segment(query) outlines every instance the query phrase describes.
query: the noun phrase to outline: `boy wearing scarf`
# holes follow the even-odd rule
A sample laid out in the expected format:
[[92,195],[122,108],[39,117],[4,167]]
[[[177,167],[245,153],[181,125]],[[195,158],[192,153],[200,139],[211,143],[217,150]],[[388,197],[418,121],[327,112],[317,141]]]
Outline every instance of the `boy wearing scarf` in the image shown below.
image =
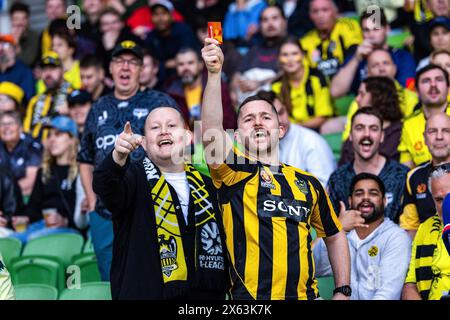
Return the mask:
[[[133,133],[132,126],[128,121],[115,143],[115,149],[94,172],[93,189],[112,213],[114,229],[113,259],[111,270],[111,287],[113,299],[224,299],[228,288],[227,265],[224,240],[215,191],[210,179],[202,175],[191,165],[183,162],[182,154],[185,147],[189,145],[192,137],[191,132],[186,129],[181,113],[173,107],[160,107],[155,109],[148,115],[145,126],[145,137]],[[141,146],[146,150],[147,157],[142,161],[131,162],[128,155]]]

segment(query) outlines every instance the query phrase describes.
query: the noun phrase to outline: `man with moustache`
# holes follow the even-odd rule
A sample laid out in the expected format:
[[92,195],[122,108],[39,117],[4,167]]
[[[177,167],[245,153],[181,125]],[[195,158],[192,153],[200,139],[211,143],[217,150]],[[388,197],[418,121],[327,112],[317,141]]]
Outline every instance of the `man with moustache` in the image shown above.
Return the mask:
[[440,113],[433,115],[427,119],[424,135],[425,143],[431,154],[432,158],[430,161],[416,167],[408,173],[403,201],[403,209],[399,221],[401,227],[407,231],[414,238],[416,232],[420,224],[435,214],[436,210],[434,202],[430,191],[427,185],[428,176],[431,169],[441,163],[445,163],[450,162],[450,117],[444,113]]
[[[177,76],[167,83],[165,92],[171,96],[178,104],[182,113],[192,129],[193,127],[193,121],[200,121],[201,111],[201,105],[203,92],[206,85],[207,77],[204,72],[204,64],[200,57],[198,52],[191,48],[182,48],[177,54],[175,58]],[[222,108],[223,106],[224,118],[223,125],[225,129],[236,129],[236,115],[231,102],[228,86],[223,80],[221,86]]]
[[34,139],[41,140],[46,140],[48,128],[47,130],[44,125],[50,123],[50,119],[57,115],[66,115],[69,113],[67,101],[67,96],[72,90],[69,83],[64,80],[64,72],[61,60],[56,52],[50,51],[43,56],[40,65],[42,78],[46,88],[45,93],[34,96],[30,101],[28,105],[24,121],[24,132],[29,133]]
[[376,109],[371,107],[363,107],[356,112],[352,119],[351,131],[349,139],[352,143],[354,151],[354,159],[353,161],[338,168],[330,177],[328,184],[328,190],[331,202],[337,212],[344,207],[349,207],[349,201],[351,181],[357,174],[365,172],[379,176],[386,188],[385,196],[387,201],[386,208],[384,212],[385,216],[396,222],[401,211],[401,198],[403,194],[406,177],[408,168],[395,161],[388,158],[379,153],[379,147],[384,138],[382,117]]
[[[370,173],[359,173],[351,180],[349,201],[350,209],[341,208],[339,218],[347,235],[351,258],[351,274],[352,300],[400,300],[404,281],[408,268],[411,249],[411,241],[406,232],[388,218],[384,218],[384,211],[387,201],[385,197],[385,186],[379,177]],[[328,276],[333,274],[327,255],[327,251],[323,241],[319,240],[313,248],[317,276]]]
[[449,80],[448,73],[443,69],[436,65],[431,64],[417,71],[415,82],[421,105],[420,108],[416,109],[412,115],[404,121],[400,144],[398,147],[400,154],[400,163],[412,168],[432,159],[424,140],[424,135],[426,119],[430,118],[432,115],[443,113],[450,117],[450,109],[448,106],[448,98]]
[[[113,299],[209,299],[223,300],[228,286],[228,271],[226,258],[225,245],[215,190],[210,179],[200,174],[192,165],[183,163],[184,149],[191,143],[192,137],[179,110],[174,107],[167,107],[163,104],[151,111],[145,121],[145,137],[134,133],[128,121],[115,144],[114,150],[110,152],[94,172],[93,188],[107,208],[111,211],[114,231],[113,261],[111,271],[111,286]],[[130,161],[130,156],[142,145],[145,151],[144,159],[134,162]]]

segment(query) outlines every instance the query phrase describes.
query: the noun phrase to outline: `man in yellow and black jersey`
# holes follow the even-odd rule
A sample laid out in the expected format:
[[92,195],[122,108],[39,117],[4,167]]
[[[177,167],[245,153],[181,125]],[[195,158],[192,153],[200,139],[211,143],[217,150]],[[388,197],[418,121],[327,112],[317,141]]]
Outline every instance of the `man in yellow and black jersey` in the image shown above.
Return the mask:
[[202,127],[203,141],[213,182],[218,191],[226,237],[226,243],[231,263],[231,278],[232,282],[231,295],[233,299],[317,299],[319,296],[311,247],[311,227],[315,228],[319,237],[324,237],[334,273],[336,288],[334,292],[334,299],[348,299],[351,294],[350,281],[350,265],[348,244],[340,223],[333,209],[328,196],[318,180],[310,174],[278,162],[278,139],[284,135],[284,127],[279,124],[276,110],[270,102],[258,96],[249,97],[241,105],[238,115],[238,129],[235,134],[236,140],[244,146],[244,153],[233,147],[233,140],[223,131],[220,91],[220,81],[223,62],[223,54],[216,40],[208,38],[202,51],[202,55],[208,70],[208,81],[204,93],[202,111]]
[[450,108],[447,100],[449,85],[448,73],[439,66],[431,64],[417,71],[415,82],[421,104],[420,108],[415,110],[404,122],[400,142],[398,149],[400,153],[400,163],[412,168],[432,159],[424,140],[424,135],[426,120],[434,114],[444,113],[450,116]]
[[43,128],[52,117],[59,114],[68,114],[69,112],[67,101],[67,96],[72,90],[69,83],[65,82],[63,76],[64,72],[62,63],[57,53],[50,51],[41,57],[40,66],[42,69],[42,78],[47,89],[43,94],[38,94],[31,99],[28,105],[24,121],[24,131],[30,134],[34,138],[38,140],[43,140],[46,138],[48,129]]
[[347,18],[338,18],[338,9],[335,3],[331,0],[311,0],[309,14],[315,28],[306,34],[300,41],[302,48],[306,53],[309,62],[312,67],[319,69],[322,73],[330,78],[336,74],[340,67],[348,57],[354,54],[357,47],[363,40],[361,29],[357,21]]

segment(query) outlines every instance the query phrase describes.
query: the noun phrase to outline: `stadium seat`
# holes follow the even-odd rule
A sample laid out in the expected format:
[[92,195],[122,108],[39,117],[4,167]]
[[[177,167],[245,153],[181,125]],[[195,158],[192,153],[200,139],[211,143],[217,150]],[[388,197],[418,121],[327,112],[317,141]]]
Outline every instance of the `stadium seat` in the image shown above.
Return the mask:
[[0,252],[3,258],[3,261],[7,268],[9,266],[12,259],[16,257],[19,257],[22,249],[22,245],[21,241],[15,238],[0,238]]
[[351,104],[355,98],[355,95],[351,94],[338,98],[334,100],[337,115],[340,116],[347,116],[348,111]]
[[317,278],[318,282],[319,293],[322,298],[326,300],[331,300],[333,296],[333,291],[335,288],[334,278],[333,276],[329,276],[327,277],[319,277]]
[[65,233],[66,234],[57,234],[45,236],[31,240],[26,245],[23,252],[22,256],[33,255],[40,255],[47,256],[56,257],[60,258],[65,266],[69,265],[73,256],[80,253],[82,249],[84,241],[82,235]]
[[11,266],[9,269],[12,279],[13,285],[30,284],[44,284],[52,286],[60,290],[65,287],[65,277],[64,270],[62,263],[59,259],[46,256],[39,256],[23,256],[14,258],[11,262]]
[[390,47],[397,48],[397,49],[404,48],[404,42],[411,34],[409,31],[405,30],[393,30],[388,34],[387,41],[387,42]]
[[111,300],[111,291],[109,282],[94,282],[92,283],[82,283],[79,289],[66,289],[62,291],[59,300]]
[[23,285],[18,285],[14,286],[16,300],[57,300],[58,296],[58,292],[55,287],[43,284],[25,284]]
[[94,253],[93,243],[91,237],[89,236],[85,243],[84,248],[83,246],[83,251],[81,252],[86,253]]
[[340,133],[324,134],[322,135],[323,137],[327,142],[330,146],[336,161],[338,161],[340,157],[342,145],[343,144],[342,139],[342,132],[338,132]]
[[80,270],[81,278],[81,283],[93,282],[97,282],[101,281],[101,277],[99,271],[97,261],[95,254],[91,253],[85,253],[74,256],[72,260],[72,264],[79,266]]
[[194,153],[192,156],[192,163],[195,168],[201,173],[209,177],[210,177],[210,173],[204,157],[204,149],[202,144],[196,144],[194,148]]

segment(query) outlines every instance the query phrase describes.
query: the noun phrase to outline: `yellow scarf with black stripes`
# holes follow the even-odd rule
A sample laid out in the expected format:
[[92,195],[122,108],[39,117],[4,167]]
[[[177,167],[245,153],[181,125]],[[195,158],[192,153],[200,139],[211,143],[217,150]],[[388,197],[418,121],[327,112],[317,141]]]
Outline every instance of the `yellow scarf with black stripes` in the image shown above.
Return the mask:
[[189,215],[195,214],[195,274],[192,278],[188,273],[188,268],[186,261],[184,241],[180,228],[179,219],[184,219],[178,199],[172,196],[174,191],[156,166],[147,157],[142,161],[150,186],[153,211],[156,219],[156,224],[162,275],[165,287],[165,296],[169,298],[183,294],[189,286],[187,282],[188,278],[193,280],[192,284],[200,288],[216,290],[225,290],[225,256],[222,237],[218,222],[213,201],[207,189],[200,173],[190,164],[185,164],[185,170],[190,192],[190,198]]

